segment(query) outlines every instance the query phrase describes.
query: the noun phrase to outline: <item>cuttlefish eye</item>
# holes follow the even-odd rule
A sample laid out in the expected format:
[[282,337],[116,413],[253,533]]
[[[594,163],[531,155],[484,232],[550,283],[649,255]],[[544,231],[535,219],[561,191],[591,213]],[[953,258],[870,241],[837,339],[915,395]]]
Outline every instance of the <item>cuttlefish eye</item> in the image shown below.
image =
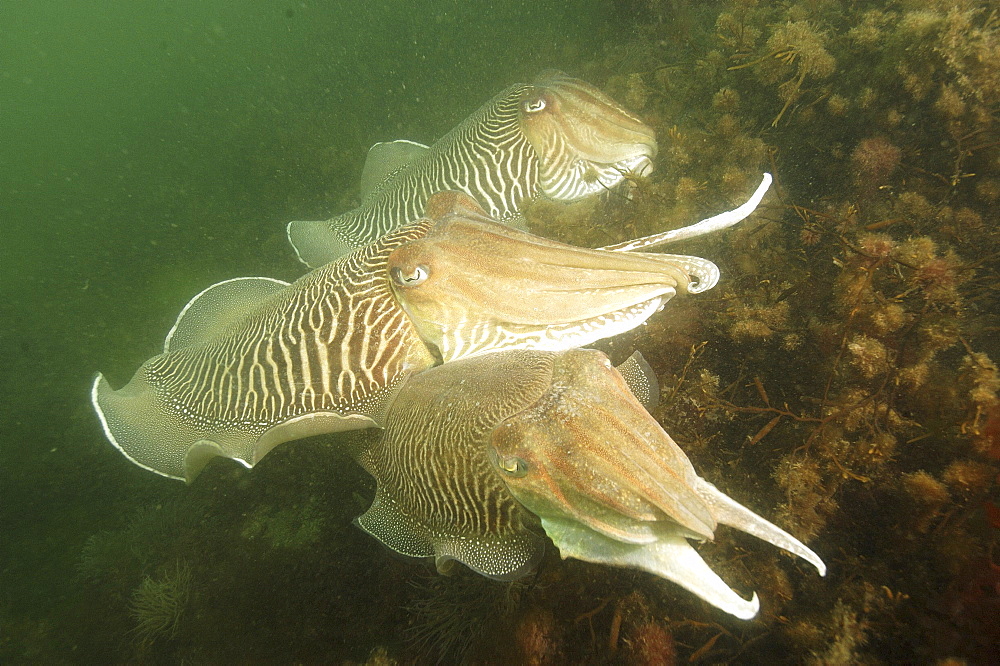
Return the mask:
[[496,469],[500,471],[502,475],[513,478],[520,478],[525,476],[528,472],[528,463],[524,459],[514,456],[506,457],[501,455],[494,447],[489,450],[489,457]]
[[522,104],[522,110],[526,113],[535,113],[541,111],[547,106],[544,98],[539,96],[534,98],[525,100]]
[[429,276],[429,271],[427,267],[423,265],[417,265],[407,272],[402,268],[398,267],[394,267],[389,271],[394,282],[399,285],[411,287],[416,286],[424,282]]

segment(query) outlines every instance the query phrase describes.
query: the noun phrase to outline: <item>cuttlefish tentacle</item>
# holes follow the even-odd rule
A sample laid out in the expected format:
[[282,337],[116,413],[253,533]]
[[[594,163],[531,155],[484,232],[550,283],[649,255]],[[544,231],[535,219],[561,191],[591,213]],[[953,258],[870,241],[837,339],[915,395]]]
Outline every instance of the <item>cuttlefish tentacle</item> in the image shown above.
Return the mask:
[[308,274],[289,286],[264,279],[229,280],[201,293],[185,310],[169,336],[164,352],[144,363],[125,387],[116,391],[98,374],[90,396],[108,437],[131,461],[167,477],[190,480],[215,456],[231,457],[250,467],[280,443],[303,437],[380,425],[387,401],[408,374],[467,356],[511,348],[563,350],[626,331],[642,323],[679,290],[684,291],[692,280],[687,271],[668,257],[585,249],[543,239],[492,221],[470,196],[451,191],[430,197],[427,217],[390,233],[369,246]]
[[431,195],[442,190],[460,190],[474,197],[493,218],[512,225],[521,223],[523,206],[543,193],[553,199],[572,200],[595,194],[624,181],[623,171],[642,176],[650,172],[657,147],[654,132],[641,121],[588,84],[557,72],[544,72],[534,84],[516,84],[503,91],[430,147],[404,140],[375,144],[369,152],[361,178],[362,205],[326,221],[291,221],[286,228],[288,238],[302,263],[315,268],[373,241],[393,229],[418,219]]
[[681,241],[719,231],[730,227],[745,219],[756,210],[773,181],[771,174],[765,173],[760,184],[752,195],[745,203],[733,210],[727,211],[684,227],[602,247],[601,249],[616,251],[631,251],[642,250],[661,245]]

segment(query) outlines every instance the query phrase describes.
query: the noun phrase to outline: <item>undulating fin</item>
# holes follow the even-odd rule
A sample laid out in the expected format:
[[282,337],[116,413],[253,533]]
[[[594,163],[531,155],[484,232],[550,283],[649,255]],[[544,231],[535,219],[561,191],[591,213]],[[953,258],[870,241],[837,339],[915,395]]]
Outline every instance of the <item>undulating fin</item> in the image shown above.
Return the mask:
[[376,143],[370,148],[362,172],[359,186],[361,197],[367,197],[380,190],[384,183],[400,171],[423,158],[429,152],[429,146],[408,140],[397,140],[393,141]]
[[427,530],[398,508],[395,502],[380,490],[376,494],[372,505],[362,514],[355,519],[356,524],[393,551],[409,557],[424,558],[433,557],[435,553],[434,547],[427,534]]
[[343,415],[330,412],[314,412],[295,417],[264,429],[234,424],[213,426],[187,417],[170,403],[169,396],[161,394],[147,379],[144,372],[148,361],[125,387],[115,392],[101,373],[96,376],[91,391],[92,402],[108,440],[125,456],[140,467],[167,477],[191,482],[214,457],[232,458],[247,467],[252,467],[277,444],[303,437],[377,426],[373,419],[360,414]]
[[246,316],[248,310],[287,287],[289,283],[276,279],[261,277],[243,277],[223,281],[210,286],[195,296],[184,306],[166,337],[164,345],[164,353],[191,345],[206,342],[225,331],[228,326]]
[[401,509],[397,503],[380,490],[368,510],[354,520],[357,525],[392,550],[405,556],[419,558],[434,558],[436,567],[441,574],[453,573],[455,563],[462,563],[481,575],[498,580],[515,580],[535,570],[544,553],[537,538],[529,534],[511,534],[489,536],[472,534],[459,536],[437,535],[424,524]]
[[671,531],[668,526],[656,540],[646,544],[631,544],[618,541],[574,521],[554,516],[542,519],[543,527],[564,558],[570,557],[594,563],[639,569],[672,581],[714,606],[740,619],[751,619],[758,613],[760,603],[755,592],[749,601],[739,596],[712,570],[685,538]]
[[649,411],[655,409],[659,402],[659,386],[657,377],[640,352],[636,350],[632,355],[615,368],[622,376],[634,396]]
[[347,214],[327,220],[295,221],[289,222],[286,227],[286,235],[299,260],[310,268],[318,268],[351,252],[359,247],[359,242],[345,232],[344,225]]
[[519,579],[535,571],[543,557],[545,549],[539,543],[539,538],[528,534],[511,534],[501,537],[486,538],[482,537],[444,539],[437,543],[435,563],[439,572],[448,573],[453,562],[463,563],[477,573],[496,580],[507,581]]
[[752,535],[798,556],[812,564],[823,577],[826,573],[826,565],[818,555],[793,536],[740,504],[720,491],[711,483],[699,478],[695,490],[711,508],[712,512],[719,524],[727,525]]
[[[353,251],[366,243],[366,239],[359,239],[352,228],[353,220],[350,212],[328,220],[292,221],[286,225],[286,235],[299,260],[311,268],[317,268]],[[403,170],[424,157],[429,150],[428,146],[408,140],[375,143],[370,149],[360,179],[359,188],[362,199],[375,196]]]

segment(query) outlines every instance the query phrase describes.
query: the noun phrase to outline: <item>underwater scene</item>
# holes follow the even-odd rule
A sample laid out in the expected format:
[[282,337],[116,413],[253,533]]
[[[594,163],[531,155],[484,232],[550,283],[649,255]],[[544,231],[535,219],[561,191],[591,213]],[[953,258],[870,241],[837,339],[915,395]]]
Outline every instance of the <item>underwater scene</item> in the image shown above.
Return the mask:
[[43,1],[0,5],[0,215],[5,231],[0,260],[0,425],[0,663],[663,664],[998,664],[1000,656],[1000,2],[963,0],[800,1],[537,0],[373,2]]

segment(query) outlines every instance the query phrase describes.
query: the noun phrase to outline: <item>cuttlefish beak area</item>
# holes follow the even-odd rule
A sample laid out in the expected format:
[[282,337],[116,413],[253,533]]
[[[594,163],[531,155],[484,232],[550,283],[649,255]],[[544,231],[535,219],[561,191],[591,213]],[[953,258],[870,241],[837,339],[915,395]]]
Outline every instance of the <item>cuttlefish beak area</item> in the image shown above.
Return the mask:
[[516,499],[541,519],[544,529],[564,557],[644,570],[672,581],[728,613],[747,620],[755,615],[760,607],[755,593],[748,601],[732,590],[705,562],[687,539],[712,539],[719,524],[733,526],[808,560],[824,575],[825,566],[818,556],[795,538],[736,502],[697,475],[686,455],[633,396],[624,381],[602,353],[594,350],[574,350],[559,357],[554,365],[551,389],[530,408],[512,417],[495,429],[487,450],[492,464]]
[[562,351],[636,328],[679,291],[685,292],[696,283],[684,266],[668,256],[625,253],[579,248],[547,240],[499,224],[484,216],[465,212],[441,216],[425,237],[402,245],[388,259],[389,279],[397,299],[427,345],[436,347],[445,362],[502,347]]
[[552,199],[567,201],[574,200],[613,186],[622,180],[627,172],[639,176],[647,175],[652,171],[657,145],[654,131],[633,114],[589,84],[556,71],[550,71],[542,74],[534,84],[523,92],[520,101],[520,119],[522,131],[534,149],[540,161],[540,184],[543,192]]

